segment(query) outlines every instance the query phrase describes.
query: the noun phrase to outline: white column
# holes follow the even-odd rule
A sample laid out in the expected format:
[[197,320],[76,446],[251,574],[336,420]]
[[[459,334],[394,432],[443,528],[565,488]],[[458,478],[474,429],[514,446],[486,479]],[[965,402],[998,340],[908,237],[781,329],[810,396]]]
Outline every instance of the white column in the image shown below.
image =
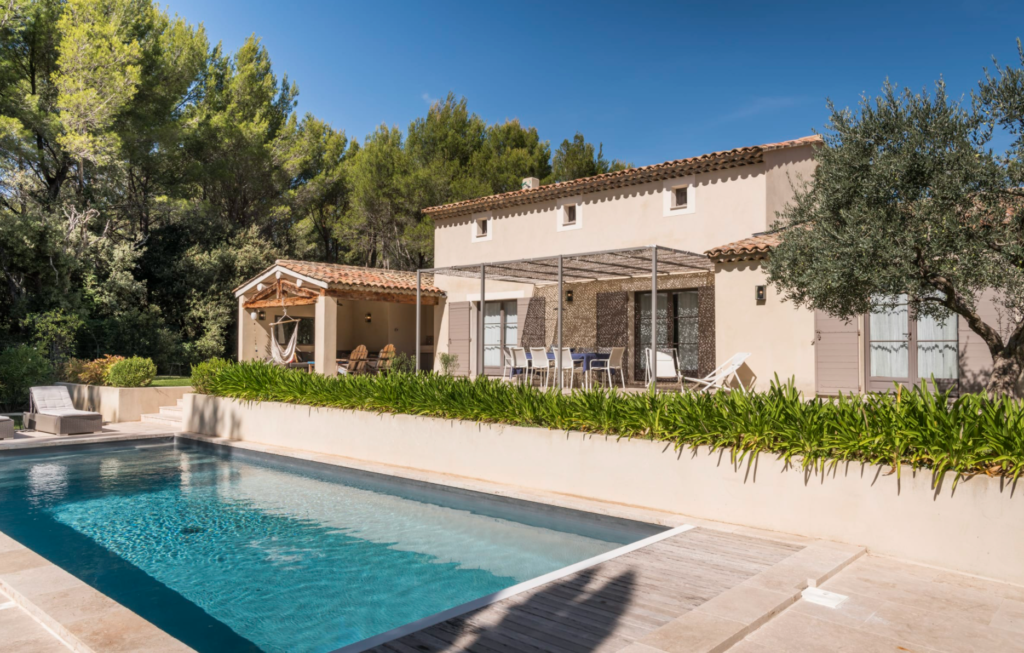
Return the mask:
[[251,354],[254,342],[252,333],[253,325],[249,313],[244,307],[245,299],[244,294],[238,298],[238,317],[237,340],[237,360],[240,362],[252,358],[246,354]]
[[314,350],[315,371],[325,376],[337,376],[337,323],[338,315],[337,298],[322,294],[317,299],[315,310],[315,327]]

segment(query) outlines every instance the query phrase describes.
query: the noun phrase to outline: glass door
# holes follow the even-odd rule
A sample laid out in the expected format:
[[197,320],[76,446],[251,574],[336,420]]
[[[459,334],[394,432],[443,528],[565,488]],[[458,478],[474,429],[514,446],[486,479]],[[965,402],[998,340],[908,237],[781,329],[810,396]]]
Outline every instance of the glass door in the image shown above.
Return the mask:
[[484,369],[486,375],[500,375],[503,369],[505,356],[504,352],[506,347],[518,345],[518,329],[517,300],[500,302],[486,302],[484,308]]
[[930,383],[933,376],[940,390],[944,390],[957,381],[959,368],[958,345],[958,321],[956,315],[951,315],[943,322],[931,317],[919,316],[916,322],[917,375],[920,382],[928,383],[929,388],[934,389]]

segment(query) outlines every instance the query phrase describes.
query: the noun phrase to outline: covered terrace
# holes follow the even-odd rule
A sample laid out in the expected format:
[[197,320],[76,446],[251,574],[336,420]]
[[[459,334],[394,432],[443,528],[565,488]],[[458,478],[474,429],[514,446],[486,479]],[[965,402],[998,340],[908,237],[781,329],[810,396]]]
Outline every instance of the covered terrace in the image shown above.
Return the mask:
[[272,329],[277,329],[278,343],[291,340],[293,329],[297,329],[295,363],[306,364],[312,371],[329,376],[336,375],[351,351],[363,344],[372,356],[391,343],[398,353],[424,355],[424,368],[432,361],[434,310],[422,311],[419,306],[436,307],[443,303],[445,292],[433,285],[432,278],[411,272],[279,259],[276,263],[234,290],[238,305],[238,360],[271,360]]
[[[529,296],[539,299],[540,326],[529,345],[561,348],[565,346],[595,351],[614,346],[626,346],[631,362],[630,379],[634,381],[643,374],[639,368],[645,366],[641,353],[650,347],[658,351],[683,346],[675,323],[682,323],[672,311],[674,299],[670,292],[685,289],[693,294],[685,299],[692,305],[693,357],[697,356],[697,332],[698,288],[712,286],[714,265],[705,255],[661,246],[653,245],[612,250],[422,269],[417,274],[417,290],[422,291],[419,282],[426,278],[459,277],[479,280],[479,293],[468,297],[490,305],[487,282],[509,282],[529,288]],[[503,334],[511,331],[502,325],[496,329],[487,320],[495,313],[478,307],[470,312],[472,349],[467,368],[473,375],[494,374],[495,355],[504,360],[507,345],[525,346],[532,318],[518,314],[516,343],[508,342]],[[713,314],[713,294],[709,294],[711,314],[705,317],[705,330],[710,329],[710,368],[714,369]],[[651,328],[650,297],[658,297],[656,318],[657,329]],[[555,367],[561,380],[561,360],[556,356]],[[647,301],[646,318],[643,314],[643,301]],[[449,310],[456,305],[449,298]]]

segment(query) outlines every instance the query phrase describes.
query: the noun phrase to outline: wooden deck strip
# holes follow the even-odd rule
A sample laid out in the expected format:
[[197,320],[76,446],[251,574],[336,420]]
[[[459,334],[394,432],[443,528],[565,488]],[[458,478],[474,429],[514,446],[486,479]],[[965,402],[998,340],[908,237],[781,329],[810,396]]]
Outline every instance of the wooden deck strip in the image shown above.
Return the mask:
[[789,557],[804,547],[747,536],[696,528],[583,570],[569,576],[424,629],[370,650],[379,653],[469,652],[474,653],[587,653],[620,651],[661,626]]

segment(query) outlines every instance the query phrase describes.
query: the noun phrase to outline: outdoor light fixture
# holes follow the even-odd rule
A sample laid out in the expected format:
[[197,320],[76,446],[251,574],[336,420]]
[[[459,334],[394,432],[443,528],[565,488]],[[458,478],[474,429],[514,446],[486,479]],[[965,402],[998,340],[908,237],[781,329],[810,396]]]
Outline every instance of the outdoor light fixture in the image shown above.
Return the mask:
[[573,301],[574,295],[574,291],[570,289],[566,291],[565,295],[565,299],[566,303],[572,303]]
[[266,315],[265,311],[261,310],[258,313],[258,317],[259,321],[265,321],[266,317]]
[[250,314],[250,316],[252,320],[256,320],[257,318],[257,313],[256,311],[252,311]]
[[372,319],[372,317],[371,313],[367,312],[365,316],[365,322],[367,323],[371,323]]
[[755,288],[755,298],[758,303],[766,301],[766,285],[756,285]]

